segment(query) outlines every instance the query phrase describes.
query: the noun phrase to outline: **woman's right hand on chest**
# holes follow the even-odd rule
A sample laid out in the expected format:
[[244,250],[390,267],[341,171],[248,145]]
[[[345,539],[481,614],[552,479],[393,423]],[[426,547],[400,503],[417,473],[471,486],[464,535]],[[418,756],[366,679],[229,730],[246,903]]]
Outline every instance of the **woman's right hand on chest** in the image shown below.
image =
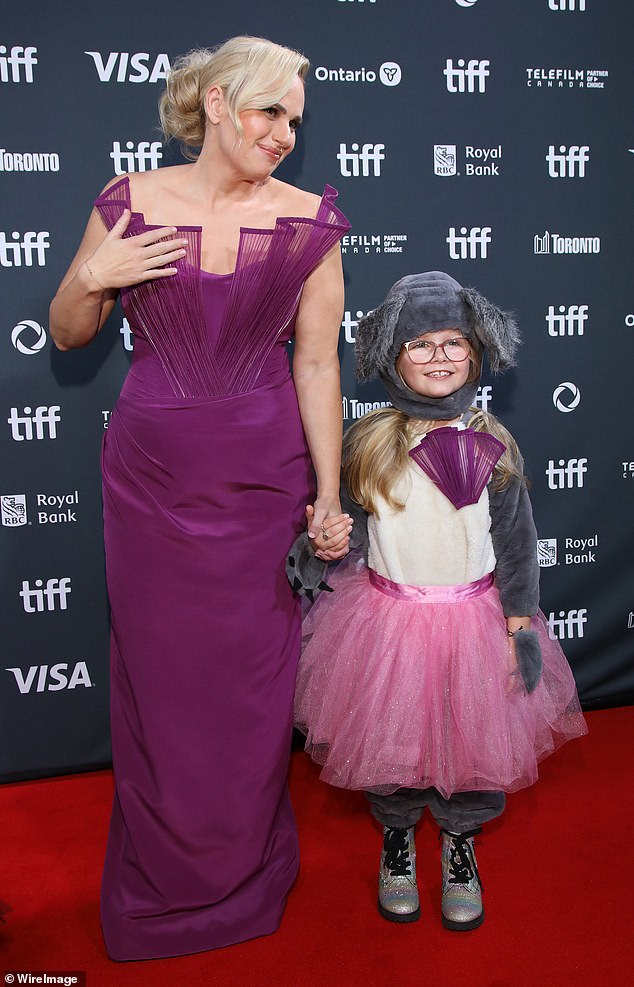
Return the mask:
[[187,240],[177,236],[177,229],[173,227],[164,227],[149,230],[134,236],[124,237],[132,215],[129,209],[125,209],[121,216],[96,249],[84,262],[91,277],[102,290],[117,289],[138,284],[151,279],[169,277],[177,273],[177,267],[170,266],[186,255]]

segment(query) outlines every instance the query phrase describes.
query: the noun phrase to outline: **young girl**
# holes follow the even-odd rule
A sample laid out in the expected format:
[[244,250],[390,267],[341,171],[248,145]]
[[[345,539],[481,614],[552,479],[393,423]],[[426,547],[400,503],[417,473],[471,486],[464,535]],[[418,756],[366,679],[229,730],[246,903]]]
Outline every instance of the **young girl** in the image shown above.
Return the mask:
[[[492,415],[472,409],[485,352],[493,372],[513,365],[519,337],[512,318],[440,271],[404,277],[391,288],[383,304],[359,323],[356,346],[358,378],[382,377],[393,407],[371,412],[354,424],[345,435],[343,473],[348,499],[345,508],[356,522],[350,544],[363,547],[363,559],[353,553],[330,580],[333,593],[322,593],[305,621],[305,645],[300,665],[295,705],[296,724],[307,735],[306,748],[323,767],[321,778],[332,785],[365,791],[376,819],[384,826],[378,905],[383,918],[401,923],[416,920],[420,913],[415,871],[414,829],[427,805],[442,830],[442,922],[451,930],[473,930],[483,922],[482,891],[474,853],[474,838],[483,824],[503,812],[505,795],[536,782],[538,762],[570,739],[586,732],[570,667],[538,608],[536,536],[521,457],[513,438]],[[334,546],[347,535],[350,523],[345,516],[325,521],[321,537]],[[296,589],[303,580],[301,571],[293,573]],[[323,573],[311,582],[319,588]]]

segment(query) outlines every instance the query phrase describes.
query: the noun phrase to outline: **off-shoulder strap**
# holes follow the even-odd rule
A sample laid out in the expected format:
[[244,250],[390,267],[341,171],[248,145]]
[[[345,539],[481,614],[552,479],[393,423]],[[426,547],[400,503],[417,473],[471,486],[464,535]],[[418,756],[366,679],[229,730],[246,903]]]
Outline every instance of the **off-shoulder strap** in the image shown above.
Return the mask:
[[[128,176],[125,176],[109,187],[98,197],[94,201],[94,205],[108,230],[112,228],[119,219],[124,209],[131,209],[130,185]],[[131,226],[143,222],[143,217],[139,214],[132,215]],[[131,232],[130,227],[127,232]],[[137,222],[133,224],[132,220]]]

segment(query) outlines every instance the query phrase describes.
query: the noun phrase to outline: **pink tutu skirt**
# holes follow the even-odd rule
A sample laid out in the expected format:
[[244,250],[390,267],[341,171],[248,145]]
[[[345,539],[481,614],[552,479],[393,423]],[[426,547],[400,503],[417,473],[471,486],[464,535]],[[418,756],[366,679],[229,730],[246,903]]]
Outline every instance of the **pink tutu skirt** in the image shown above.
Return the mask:
[[557,641],[551,639],[542,612],[532,619],[531,628],[538,632],[543,656],[543,677],[534,691],[528,695],[518,675],[511,675],[511,652],[499,596],[490,577],[459,587],[410,587],[388,582],[358,562],[340,567],[330,580],[334,593],[322,593],[304,621],[304,645],[298,673],[295,707],[296,726],[306,735],[306,751],[322,766],[321,779],[334,786],[390,794],[400,787],[437,789],[445,799],[459,791],[518,790],[537,781],[537,763],[569,740],[587,733],[570,667]]

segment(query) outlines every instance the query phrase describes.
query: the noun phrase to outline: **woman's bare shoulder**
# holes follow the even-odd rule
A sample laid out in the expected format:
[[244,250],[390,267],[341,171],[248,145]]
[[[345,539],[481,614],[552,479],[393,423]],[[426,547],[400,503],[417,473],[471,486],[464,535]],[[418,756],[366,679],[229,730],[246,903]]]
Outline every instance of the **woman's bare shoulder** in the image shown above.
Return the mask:
[[315,218],[321,202],[321,196],[274,179],[276,183],[275,196],[279,206],[277,210],[278,215],[298,216],[309,218]]

